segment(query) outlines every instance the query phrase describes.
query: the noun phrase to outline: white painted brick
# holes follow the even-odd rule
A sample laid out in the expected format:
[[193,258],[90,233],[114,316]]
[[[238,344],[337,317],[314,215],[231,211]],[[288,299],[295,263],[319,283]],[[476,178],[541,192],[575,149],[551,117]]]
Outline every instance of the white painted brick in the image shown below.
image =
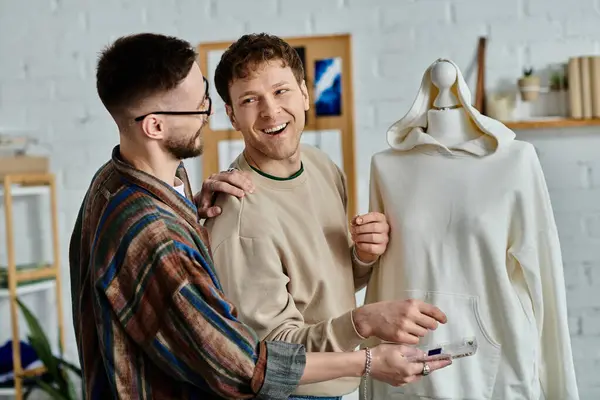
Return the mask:
[[591,171],[590,175],[591,184],[593,187],[597,187],[600,188],[600,161],[594,161],[596,162],[591,162],[589,163]]
[[51,87],[51,95],[53,100],[66,101],[81,101],[82,99],[93,100],[97,94],[95,79],[80,79],[76,77],[67,77],[63,78],[56,78],[48,82]]
[[392,79],[400,79],[408,93],[403,93],[403,97],[409,96],[414,98],[421,83],[422,77],[428,67],[440,57],[449,58],[453,58],[449,47],[442,48],[432,45],[432,46],[401,54],[385,54],[380,57],[379,61],[380,65],[379,69],[382,77]]
[[275,17],[277,14],[277,0],[258,0],[243,2],[232,0],[220,0],[216,2],[215,1],[216,17],[228,16],[241,19],[250,20],[257,15],[263,16],[271,16]]
[[[415,38],[418,46],[426,46],[432,43],[437,43],[442,42],[446,44],[458,47],[457,44],[465,45],[473,45],[472,49],[476,48],[478,37],[487,35],[487,28],[486,24],[479,21],[472,21],[459,24],[433,24],[425,23],[415,26]],[[486,53],[486,57],[490,56],[489,47]]]
[[311,12],[320,13],[334,13],[334,14],[330,14],[334,19],[336,10],[339,10],[343,5],[343,0],[307,0],[299,1],[279,0],[279,12],[282,17],[289,18],[299,14],[307,14]]
[[579,263],[565,263],[563,266],[564,270],[569,272],[564,274],[565,283],[565,287],[569,290],[576,290],[581,287],[585,286],[589,284],[588,279],[587,270],[585,264]]
[[586,264],[586,275],[588,284],[592,285],[598,285],[600,282],[600,255],[596,256],[596,260]]
[[[594,261],[599,259],[600,239],[590,238],[582,238],[578,240],[566,240],[562,242],[562,253],[564,261],[570,263],[582,263]],[[598,296],[598,304],[600,304],[600,296]]]
[[178,21],[181,14],[187,12],[183,15],[194,15],[195,19],[205,17],[207,13],[208,3],[204,2],[198,2],[199,8],[194,7],[193,13],[189,12],[193,10],[183,10],[182,4],[175,0],[148,0],[142,9],[142,23],[146,28],[144,29],[152,32],[175,36],[179,35],[178,26]]
[[585,360],[589,359],[596,360],[600,360],[600,347],[590,348],[589,343],[589,338],[582,336],[572,338],[573,355],[574,359],[579,360]]
[[491,21],[504,18],[509,19],[515,19],[521,16],[520,4],[519,0],[489,1],[456,0],[452,2],[454,19],[459,23],[471,23],[475,21]]
[[595,0],[578,0],[574,1],[552,0],[528,0],[525,3],[526,14],[533,16],[552,17],[557,17],[561,18],[571,14],[575,14],[596,13]]
[[578,189],[587,188],[589,184],[587,173],[587,166],[581,162],[570,160],[560,160],[558,161],[544,166],[544,173],[546,177],[546,181],[547,185],[550,190],[561,189],[559,190],[570,189]]
[[278,18],[280,17],[274,18],[269,14],[261,14],[252,19],[248,22],[247,29],[250,32],[258,33],[259,32],[265,32],[280,36],[302,36],[310,34],[312,26],[309,13],[299,13],[297,14],[290,14],[286,19]]
[[343,2],[347,7],[352,8],[378,7],[386,10],[390,7],[396,7],[400,4],[410,3],[414,0],[343,0]]
[[584,220],[580,214],[575,212],[567,213],[561,213],[555,212],[554,215],[556,223],[559,233],[561,241],[566,240],[575,240],[583,237],[587,235],[587,233],[584,228]]
[[568,62],[569,57],[582,54],[595,54],[597,46],[595,41],[589,37],[576,38],[561,39],[538,42],[529,46],[529,62],[535,69],[543,68],[549,64],[560,63],[564,63]]
[[491,40],[511,43],[520,43],[555,40],[559,39],[562,34],[562,28],[559,22],[539,17],[531,17],[518,19],[513,18],[495,19],[490,23],[491,30],[490,37]]
[[404,29],[407,26],[417,26],[422,25],[429,26],[433,26],[450,21],[450,10],[449,3],[435,0],[421,0],[413,3],[401,3],[395,6],[387,7],[383,13],[383,27],[386,29],[396,29],[400,28]]
[[107,0],[102,3],[96,2],[90,2],[85,12],[85,18],[90,34],[99,36],[108,37],[111,41],[120,36],[136,33],[148,30],[144,26],[144,15],[142,3],[132,2],[123,2],[115,0]]
[[551,199],[555,212],[568,212],[574,210],[579,210],[582,212],[596,212],[600,211],[600,202],[597,200],[600,199],[600,189],[591,189],[589,190],[582,189],[578,190],[554,192],[551,196]]
[[7,104],[11,102],[14,103],[25,103],[31,101],[47,102],[51,100],[52,96],[52,81],[45,79],[26,79],[21,80],[6,80],[0,81],[0,101]]
[[[486,44],[486,66],[488,67],[486,70],[486,76],[490,70],[498,70],[500,71],[516,67],[520,74],[521,70],[523,47],[512,43],[506,43],[501,40],[488,40]],[[502,77],[508,77],[505,72]],[[471,41],[476,40],[475,36]]]
[[405,115],[408,110],[409,104],[407,104],[407,101],[380,101],[375,104],[375,112],[377,123],[385,125],[390,125],[397,121]]
[[600,336],[600,309],[596,308],[597,309],[590,309],[585,311],[582,316],[582,334],[588,336]]
[[595,14],[580,15],[576,17],[572,17],[567,19],[564,24],[565,28],[565,36],[570,36],[587,37],[596,35],[600,34],[600,15],[593,13]]
[[334,17],[330,14],[316,12],[311,14],[314,22],[314,33],[320,35],[341,33],[356,32],[356,33],[369,32],[379,29],[380,24],[379,19],[379,14],[377,9],[341,9],[335,12]]
[[355,126],[357,130],[368,128],[372,128],[375,126],[376,114],[375,110],[375,106],[370,102],[356,102],[355,109]]
[[178,30],[181,36],[185,39],[196,45],[204,42],[223,41],[233,41],[237,39],[245,33],[243,21],[227,16],[218,18],[198,19],[181,16],[178,23]]
[[577,317],[569,316],[568,318],[569,332],[571,336],[574,336],[581,335],[582,331],[581,324],[581,317]]
[[[598,148],[600,148],[600,135],[597,134],[597,128],[593,128],[589,130],[582,128],[567,132],[563,135],[553,135],[551,131],[537,131],[527,140],[534,144],[539,151],[539,156],[543,168],[557,160],[562,160],[573,155],[578,160],[589,163],[598,161]],[[541,136],[539,132],[545,132]]]
[[[585,222],[587,230],[592,238],[596,238],[600,239],[600,213],[598,214],[587,217]],[[598,251],[600,252],[600,248]],[[600,259],[600,254],[599,256]]]
[[[404,98],[406,95],[406,91],[402,91],[403,87],[399,82],[392,82],[386,78],[372,78],[368,79],[355,79],[355,89],[357,94],[360,94],[361,101],[395,100]],[[415,88],[415,96],[417,88]]]
[[362,32],[352,36],[352,47],[360,51],[361,57],[355,57],[355,63],[361,58],[375,58],[382,53],[390,53],[403,52],[409,50],[414,50],[416,45],[414,38],[414,27],[407,27],[396,31],[376,32]]

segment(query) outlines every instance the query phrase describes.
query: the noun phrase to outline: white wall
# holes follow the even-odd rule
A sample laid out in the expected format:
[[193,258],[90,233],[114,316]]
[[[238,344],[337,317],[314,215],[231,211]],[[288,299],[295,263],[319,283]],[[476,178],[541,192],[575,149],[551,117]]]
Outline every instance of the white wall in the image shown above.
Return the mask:
[[[595,0],[560,1],[556,0],[312,0],[299,1],[277,0],[234,1],[116,0],[0,0],[0,126],[36,129],[36,135],[52,153],[52,169],[57,173],[60,185],[61,236],[66,285],[68,289],[67,244],[83,193],[96,168],[109,157],[110,151],[118,139],[115,127],[97,99],[94,83],[94,68],[97,55],[102,46],[119,35],[142,31],[150,31],[179,35],[195,44],[201,41],[230,40],[247,31],[267,31],[284,36],[349,32],[353,35],[357,157],[360,210],[366,211],[369,161],[372,153],[385,148],[384,133],[389,124],[402,116],[414,99],[423,71],[439,56],[449,57],[458,63],[470,82],[474,82],[475,74],[473,66],[478,34],[488,34],[487,85],[490,90],[502,81],[514,82],[525,65],[541,67],[550,62],[564,62],[567,56],[583,53],[597,53],[600,40],[600,17]],[[572,337],[582,398],[598,398],[600,394],[600,271],[600,134],[597,129],[574,129],[563,132],[517,132],[521,138],[532,141],[539,149],[550,188],[562,241],[568,287]],[[70,305],[65,303],[66,318],[70,318]],[[201,176],[196,163],[193,174]],[[0,332],[7,332],[3,323]]]

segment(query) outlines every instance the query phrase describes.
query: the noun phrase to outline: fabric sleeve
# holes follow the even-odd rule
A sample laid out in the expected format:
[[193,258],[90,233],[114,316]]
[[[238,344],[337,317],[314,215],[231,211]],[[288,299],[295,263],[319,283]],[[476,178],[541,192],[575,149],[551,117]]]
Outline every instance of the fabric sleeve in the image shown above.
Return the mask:
[[218,274],[225,293],[238,307],[240,319],[256,330],[260,338],[267,340],[278,340],[305,345],[307,352],[350,351],[357,347],[364,339],[357,332],[352,319],[351,311],[334,318],[330,318],[314,324],[306,323],[287,288],[290,279],[286,274],[276,247],[272,240],[234,236],[227,239],[215,247],[213,251],[215,262],[218,266]]
[[[169,237],[161,218],[147,217],[148,221],[141,221],[132,227],[129,235],[124,238],[115,259],[101,275],[96,277],[96,285],[102,316],[99,333],[107,362],[107,372],[120,368],[121,374],[112,373],[110,379],[119,379],[130,370],[127,366],[141,361],[129,359],[112,350],[115,337],[125,334],[144,350],[149,358],[167,373],[198,388],[199,395],[210,390],[222,398],[233,399],[256,398],[287,398],[296,388],[304,371],[305,351],[302,346],[279,343],[260,342],[255,332],[237,319],[234,306],[224,297],[210,261],[194,247],[187,245],[184,240]],[[107,315],[113,313],[116,322]]]
[[540,342],[539,373],[541,386],[546,398],[558,398],[568,400],[579,399],[578,395],[568,323],[566,292],[560,244],[549,195],[541,166],[533,148],[530,150],[534,153],[529,155],[533,179],[531,183],[532,196],[523,196],[517,200],[517,221],[513,225],[514,236],[509,251],[517,260],[523,269],[526,282],[533,305],[535,322]]

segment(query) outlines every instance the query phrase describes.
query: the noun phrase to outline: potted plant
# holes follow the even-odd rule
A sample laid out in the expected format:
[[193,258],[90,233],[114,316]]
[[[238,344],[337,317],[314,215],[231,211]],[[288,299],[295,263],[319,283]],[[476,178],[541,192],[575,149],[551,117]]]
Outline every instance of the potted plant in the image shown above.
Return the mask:
[[533,68],[526,68],[523,72],[523,76],[518,80],[518,84],[522,100],[525,101],[533,101],[537,99],[539,95],[540,89],[540,76],[533,74]]
[[[34,388],[38,388],[47,393],[52,399],[69,400],[75,400],[80,398],[74,385],[69,376],[69,370],[81,378],[82,374],[81,369],[62,358],[53,354],[48,339],[35,316],[19,299],[15,299],[23,313],[29,329],[28,341],[47,371],[42,376],[34,377],[34,387],[28,387],[24,398],[28,398]],[[59,340],[60,352],[62,356],[63,350]]]

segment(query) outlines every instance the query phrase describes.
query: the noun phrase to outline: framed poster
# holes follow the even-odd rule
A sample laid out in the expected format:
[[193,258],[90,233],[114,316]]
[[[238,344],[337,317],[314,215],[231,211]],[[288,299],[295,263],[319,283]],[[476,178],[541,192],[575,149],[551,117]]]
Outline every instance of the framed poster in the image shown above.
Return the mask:
[[[357,185],[355,169],[354,140],[354,116],[353,109],[351,36],[347,34],[284,38],[297,52],[304,66],[305,79],[311,103],[310,108],[307,112],[305,129],[301,141],[315,146],[325,151],[344,172],[348,183],[348,213],[350,219],[357,211],[356,189]],[[206,127],[204,136],[203,179],[216,172],[227,169],[229,165],[243,149],[243,142],[241,134],[233,129],[225,112],[225,107],[214,87],[214,72],[221,56],[232,42],[215,42],[198,44],[199,64],[210,83],[210,94],[213,100],[214,113]]]

